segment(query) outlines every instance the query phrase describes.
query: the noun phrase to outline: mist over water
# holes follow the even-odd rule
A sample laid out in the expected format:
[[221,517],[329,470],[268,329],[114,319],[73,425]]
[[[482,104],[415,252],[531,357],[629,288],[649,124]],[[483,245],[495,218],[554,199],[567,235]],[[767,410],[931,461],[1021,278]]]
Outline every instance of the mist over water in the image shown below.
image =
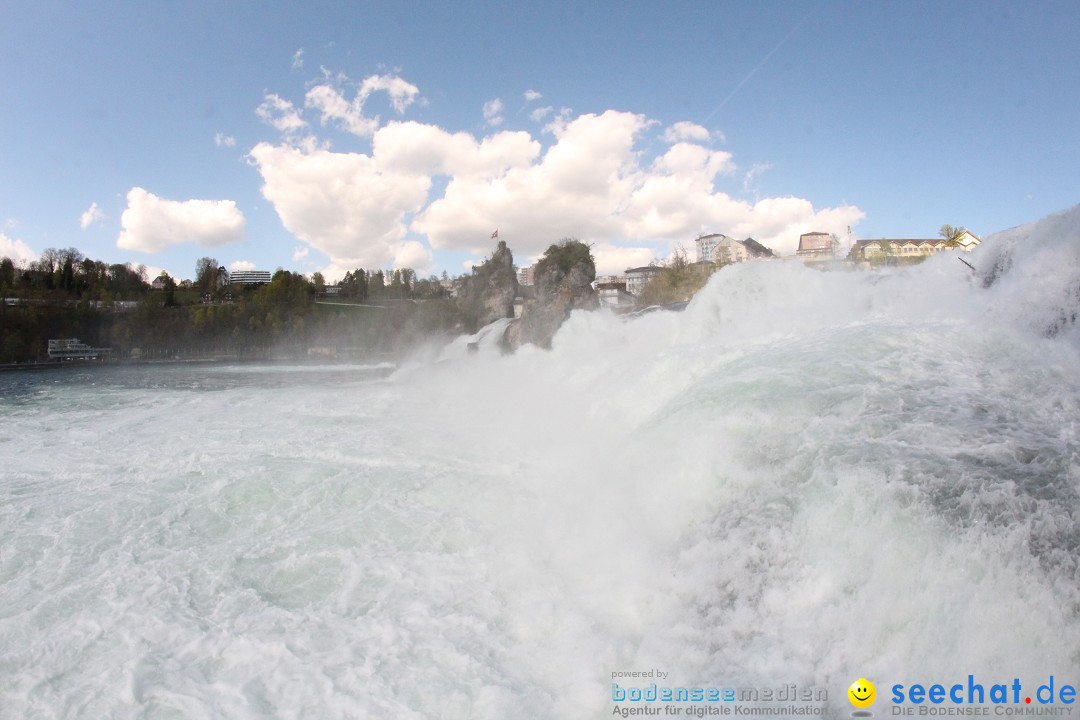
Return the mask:
[[859,676],[879,683],[960,682],[973,673],[989,682],[1080,681],[1080,331],[1080,224],[1074,211],[989,240],[973,254],[977,275],[946,254],[904,271],[822,273],[793,262],[743,264],[720,271],[683,313],[657,312],[626,321],[604,313],[577,313],[560,331],[550,352],[530,348],[502,357],[490,332],[473,353],[462,340],[397,366],[214,366],[70,369],[0,376],[0,717],[587,718],[611,715],[611,672],[661,668],[672,685],[825,686],[838,715],[850,711],[843,691]]

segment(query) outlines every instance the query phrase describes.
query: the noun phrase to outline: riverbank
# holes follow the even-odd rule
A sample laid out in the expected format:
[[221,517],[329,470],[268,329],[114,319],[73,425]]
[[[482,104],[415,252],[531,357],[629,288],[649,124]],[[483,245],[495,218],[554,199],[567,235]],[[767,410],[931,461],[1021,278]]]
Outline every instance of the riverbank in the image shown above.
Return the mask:
[[348,365],[358,363],[383,363],[396,364],[399,356],[392,353],[372,353],[361,356],[335,357],[288,356],[266,357],[231,355],[222,355],[182,358],[169,358],[106,360],[31,361],[19,363],[0,363],[0,371],[44,371],[68,368],[93,368],[97,367],[120,368],[128,367],[137,368],[156,366],[168,367],[173,366],[220,365],[231,364],[294,365],[300,364],[321,365]]

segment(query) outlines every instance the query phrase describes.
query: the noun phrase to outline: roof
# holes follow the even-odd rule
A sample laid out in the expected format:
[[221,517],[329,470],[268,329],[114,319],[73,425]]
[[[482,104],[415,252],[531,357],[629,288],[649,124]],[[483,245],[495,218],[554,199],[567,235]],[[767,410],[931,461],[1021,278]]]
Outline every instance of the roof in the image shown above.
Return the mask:
[[653,265],[648,266],[644,266],[636,268],[629,268],[624,271],[626,274],[637,273],[656,273],[660,272],[663,268]]
[[853,248],[861,248],[873,243],[893,243],[902,245],[910,243],[918,245],[929,243],[945,243],[945,240],[941,238],[925,239],[896,239],[880,238],[882,239],[859,240],[854,243]]
[[749,237],[741,242],[754,257],[776,257],[775,253],[770,249]]

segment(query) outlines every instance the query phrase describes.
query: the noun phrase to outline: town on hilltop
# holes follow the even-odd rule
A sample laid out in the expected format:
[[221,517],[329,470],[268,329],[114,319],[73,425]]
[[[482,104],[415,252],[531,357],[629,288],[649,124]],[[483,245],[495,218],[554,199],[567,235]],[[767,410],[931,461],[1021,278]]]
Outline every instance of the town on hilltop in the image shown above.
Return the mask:
[[[836,267],[867,268],[916,264],[935,254],[949,250],[969,252],[982,241],[965,228],[943,225],[938,238],[926,239],[880,239],[851,241],[849,228],[848,252],[841,252],[845,244],[837,235],[823,232],[810,232],[801,234],[795,256],[783,257],[752,238],[737,240],[721,233],[704,234],[694,240],[697,261],[692,262],[678,249],[667,262],[626,269],[621,275],[598,276],[594,284],[601,306],[617,309],[629,309],[650,304],[679,302],[698,289],[714,272],[728,265],[752,261],[796,260],[823,269]],[[659,285],[670,275],[683,275],[685,279],[674,293],[665,293]],[[526,287],[533,284],[534,266],[519,269],[519,285]]]

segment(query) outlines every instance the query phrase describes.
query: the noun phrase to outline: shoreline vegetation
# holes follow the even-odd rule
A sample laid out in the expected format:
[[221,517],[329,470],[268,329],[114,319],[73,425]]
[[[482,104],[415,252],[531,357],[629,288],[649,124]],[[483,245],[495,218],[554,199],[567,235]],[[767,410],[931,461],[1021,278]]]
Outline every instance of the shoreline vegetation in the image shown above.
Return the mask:
[[[120,264],[109,265],[83,257],[76,249],[48,250],[27,267],[17,267],[10,258],[0,258],[0,369],[11,369],[176,362],[267,361],[376,362],[399,356],[425,343],[449,342],[455,336],[473,333],[498,318],[514,318],[519,291],[511,250],[501,241],[489,258],[462,277],[418,279],[411,269],[348,272],[332,296],[319,272],[309,276],[278,269],[266,284],[222,284],[224,274],[212,257],[198,260],[195,280],[178,283],[166,274],[149,283],[144,268]],[[597,306],[591,285],[596,273],[588,245],[568,239],[551,246],[543,261],[549,264],[533,297],[526,300],[522,317],[510,324],[525,323],[525,327],[503,341],[508,351],[527,341],[548,347],[550,337],[573,308]],[[48,340],[73,337],[94,348],[108,349],[107,358],[90,360],[58,360],[48,358]]]
[[[520,287],[511,249],[501,240],[490,256],[463,276],[420,279],[412,269],[374,270],[354,269],[330,290],[318,271],[310,276],[278,269],[265,284],[226,284],[227,274],[212,257],[197,260],[195,280],[178,282],[164,273],[150,283],[144,267],[90,260],[74,248],[45,250],[40,259],[20,268],[8,257],[0,258],[0,369],[63,367],[78,363],[119,365],[165,362],[282,361],[369,362],[402,356],[425,343],[446,343],[456,336],[473,334],[496,320],[508,319],[499,344],[508,353],[527,343],[547,349],[555,332],[574,309],[598,309],[595,263],[589,245],[568,237],[551,245],[534,267],[532,285]],[[677,249],[623,311],[683,307],[721,266],[690,262],[683,250]],[[106,358],[93,360],[60,360],[48,358],[48,340],[74,337],[94,348],[107,349]]]

